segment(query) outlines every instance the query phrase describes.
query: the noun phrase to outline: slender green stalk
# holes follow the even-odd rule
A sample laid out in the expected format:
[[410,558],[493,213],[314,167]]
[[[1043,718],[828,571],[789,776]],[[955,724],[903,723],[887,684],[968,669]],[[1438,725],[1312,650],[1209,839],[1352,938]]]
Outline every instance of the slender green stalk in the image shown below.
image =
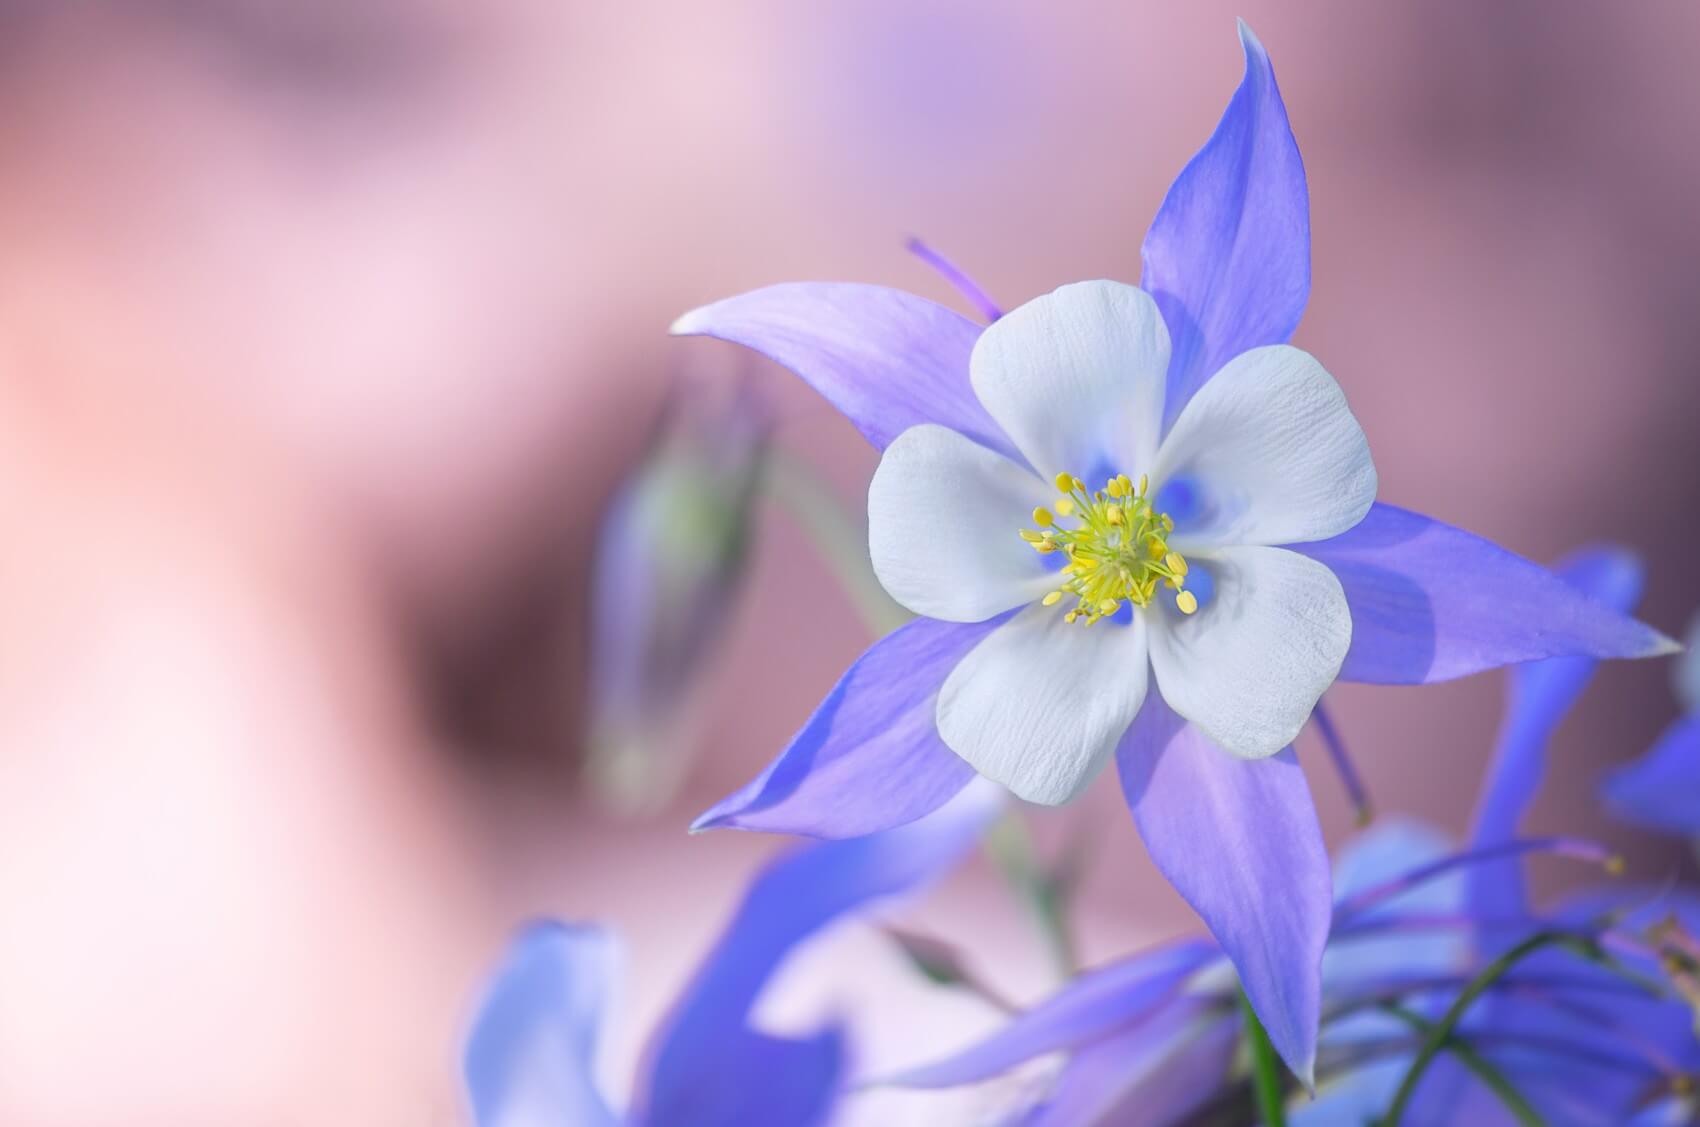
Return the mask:
[[1264,1028],[1245,994],[1241,990],[1240,999],[1245,1031],[1245,1039],[1250,1052],[1253,1088],[1263,1127],[1286,1127],[1282,1074],[1283,1067]]
[[1456,1028],[1471,1005],[1518,962],[1544,948],[1554,946],[1568,946],[1591,961],[1598,961],[1600,954],[1596,944],[1569,931],[1549,931],[1535,933],[1497,957],[1461,990],[1438,1023],[1433,1026],[1407,1071],[1382,1121],[1383,1127],[1396,1127],[1405,1113],[1425,1072],[1434,1059],[1453,1039]]
[[[1521,1093],[1498,1068],[1479,1054],[1465,1041],[1453,1035],[1446,1035],[1443,1042],[1445,1049],[1451,1053],[1500,1099],[1516,1120],[1525,1127],[1545,1127],[1545,1121]],[[1437,1028],[1436,1024],[1397,1004],[1389,1004],[1382,1007],[1384,1011],[1405,1022],[1421,1035],[1433,1038]]]

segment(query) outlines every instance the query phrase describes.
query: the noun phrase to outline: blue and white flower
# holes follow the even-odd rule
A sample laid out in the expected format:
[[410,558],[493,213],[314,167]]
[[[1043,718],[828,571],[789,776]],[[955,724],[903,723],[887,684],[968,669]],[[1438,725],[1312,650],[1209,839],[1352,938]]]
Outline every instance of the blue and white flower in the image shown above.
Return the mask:
[[1242,24],[1246,73],[1214,134],[1172,186],[1145,240],[1140,288],[1098,282],[1062,289],[986,326],[892,288],[840,283],[779,284],[688,312],[673,331],[742,343],[790,368],[845,414],[884,455],[870,494],[870,553],[890,593],[923,616],[880,641],[852,666],[784,752],[757,779],[704,814],[696,824],[845,838],[920,818],[982,772],[1035,800],[1058,803],[1078,792],[1113,754],[1129,806],[1155,863],[1201,915],[1230,957],[1275,1046],[1301,1077],[1313,1070],[1323,955],[1332,905],[1328,860],[1308,788],[1288,742],[1332,679],[1417,684],[1564,654],[1635,658],[1669,651],[1670,640],[1501,548],[1446,524],[1374,501],[1375,475],[1361,432],[1333,381],[1311,357],[1285,346],[1303,314],[1310,286],[1308,193],[1302,164],[1266,51]]

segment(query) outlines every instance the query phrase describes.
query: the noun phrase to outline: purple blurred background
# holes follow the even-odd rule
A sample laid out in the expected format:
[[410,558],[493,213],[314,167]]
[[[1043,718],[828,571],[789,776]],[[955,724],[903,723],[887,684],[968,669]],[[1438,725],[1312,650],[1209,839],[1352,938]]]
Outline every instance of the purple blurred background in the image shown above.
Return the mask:
[[[1137,279],[1139,240],[1169,181],[1211,129],[1240,73],[1233,17],[1244,15],[1271,52],[1309,172],[1315,241],[1312,304],[1296,339],[1339,378],[1372,441],[1385,499],[1439,515],[1542,561],[1599,537],[1636,545],[1651,567],[1645,618],[1675,634],[1700,600],[1700,380],[1700,167],[1696,5],[1505,2],[1131,5],[1103,0],[633,3],[173,0],[106,6],[0,1],[0,863],[0,1123],[457,1123],[457,1039],[481,978],[514,922],[539,912],[607,921],[627,939],[630,972],[609,1066],[621,1086],[651,1022],[774,841],[683,831],[691,816],[765,764],[869,637],[804,536],[780,515],[763,522],[744,596],[712,668],[683,792],[636,820],[602,812],[581,787],[590,566],[602,504],[639,454],[670,379],[689,364],[737,364],[717,345],[668,340],[665,325],[693,304],[771,281],[811,278],[876,281],[958,301],[901,243],[922,234],[1009,305],[1082,277]],[[1417,690],[1345,687],[1330,696],[1380,808],[1463,826],[1500,703],[1498,676]],[[865,928],[807,954],[777,991],[776,1021],[849,1011],[867,1032],[865,1059],[894,1063],[943,1049],[989,1015],[923,991]],[[1601,834],[1655,876],[1686,862],[1600,819],[1590,790],[1603,766],[1638,753],[1676,710],[1662,665],[1611,666],[1562,733],[1533,829]],[[1112,784],[1037,822],[1047,849],[1082,831],[1097,844],[1080,930],[1089,962],[1194,924],[1146,860]],[[912,917],[973,947],[987,974],[1028,998],[1047,984],[1031,925],[978,863]],[[765,368],[757,379],[780,403],[775,441],[858,504],[875,458],[849,426],[800,386]],[[969,1121],[996,1093],[865,1102],[869,1122]],[[1311,772],[1331,841],[1351,831],[1337,779]]]

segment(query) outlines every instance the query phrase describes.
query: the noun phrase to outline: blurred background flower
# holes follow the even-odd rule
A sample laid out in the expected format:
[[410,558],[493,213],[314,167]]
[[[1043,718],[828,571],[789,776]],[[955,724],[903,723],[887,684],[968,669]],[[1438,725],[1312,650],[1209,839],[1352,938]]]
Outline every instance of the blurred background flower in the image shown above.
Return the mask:
[[[1696,469],[1700,157],[1684,126],[1700,98],[1691,52],[1700,12],[1689,3],[1204,3],[1161,9],[1107,3],[563,4],[540,0],[157,0],[117,6],[0,1],[0,858],[0,1122],[29,1124],[454,1123],[464,1114],[454,1068],[470,996],[519,920],[544,914],[616,925],[643,971],[608,1038],[610,1071],[623,1077],[767,847],[748,835],[685,835],[690,817],[756,773],[870,638],[794,518],[765,519],[690,734],[701,750],[674,800],[644,819],[615,819],[584,785],[592,658],[588,606],[598,521],[642,454],[685,354],[664,329],[679,309],[783,278],[886,282],[955,303],[948,285],[901,251],[910,231],[945,247],[1006,308],[1073,278],[1134,278],[1144,225],[1240,74],[1232,20],[1243,14],[1277,58],[1314,198],[1313,298],[1294,343],[1328,360],[1371,439],[1386,500],[1447,518],[1537,560],[1596,535],[1635,545],[1649,563],[1644,619],[1672,631],[1694,608]],[[1462,832],[1499,702],[1494,677],[1409,692],[1345,685],[1329,702],[1379,804]],[[878,934],[850,927],[797,951],[763,1000],[765,1024],[806,1029],[824,1012],[856,1017],[877,1069],[991,1028],[998,1016],[977,1000],[919,996],[908,961]],[[1608,668],[1551,744],[1551,778],[1522,831],[1599,834],[1649,876],[1689,864],[1681,846],[1604,822],[1591,789],[1603,768],[1638,754],[1677,713],[1662,669]],[[1042,855],[1085,826],[1097,847],[1079,875],[1077,953],[1089,964],[1194,926],[1107,795],[1036,829]],[[974,860],[915,911],[920,931],[963,939],[1019,1001],[1050,992],[1052,962],[987,865]],[[806,393],[773,380],[771,455],[806,461],[854,514],[874,461],[857,434]],[[853,1114],[881,1125],[984,1112],[982,1103],[871,1093]],[[1353,816],[1335,781],[1314,777],[1325,835],[1338,842]]]
[[701,376],[680,380],[671,391],[643,460],[611,500],[597,532],[590,595],[589,743],[585,749],[592,782],[617,810],[652,810],[665,804],[679,783],[693,748],[703,668],[720,642],[742,586],[770,422],[759,395],[748,379],[715,380]]

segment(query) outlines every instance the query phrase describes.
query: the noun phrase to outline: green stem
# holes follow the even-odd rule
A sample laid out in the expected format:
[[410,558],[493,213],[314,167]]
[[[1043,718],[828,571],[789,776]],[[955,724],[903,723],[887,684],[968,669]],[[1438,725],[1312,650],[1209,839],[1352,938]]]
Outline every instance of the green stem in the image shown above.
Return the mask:
[[1527,938],[1497,957],[1463,988],[1438,1023],[1433,1026],[1406,1073],[1382,1122],[1383,1127],[1395,1127],[1401,1120],[1428,1066],[1439,1053],[1454,1037],[1455,1030],[1470,1006],[1500,978],[1519,962],[1533,953],[1550,946],[1568,946],[1592,961],[1599,957],[1595,944],[1568,931],[1541,931]]
[[1242,989],[1240,1000],[1244,1023],[1246,1043],[1250,1051],[1253,1087],[1263,1127],[1286,1127],[1285,1110],[1281,1072],[1282,1067],[1266,1031]]
[[872,636],[882,637],[909,621],[911,615],[891,599],[880,584],[871,566],[863,522],[853,517],[835,490],[805,463],[777,449],[771,452],[763,483],[770,498],[797,523],[828,565]]
[[1258,1101],[1258,1114],[1264,1127],[1287,1127],[1287,1102],[1282,1092],[1282,1065],[1268,1034],[1244,990],[1239,992],[1239,1012],[1246,1023],[1246,1047],[1251,1053],[1251,1091]]
[[[1444,1048],[1450,1052],[1499,1098],[1517,1121],[1525,1127],[1545,1127],[1544,1120],[1502,1072],[1478,1053],[1465,1041],[1453,1035],[1446,1035],[1443,1039]],[[1437,1025],[1395,1003],[1383,1006],[1384,1011],[1405,1022],[1421,1035],[1432,1038],[1437,1030]]]

